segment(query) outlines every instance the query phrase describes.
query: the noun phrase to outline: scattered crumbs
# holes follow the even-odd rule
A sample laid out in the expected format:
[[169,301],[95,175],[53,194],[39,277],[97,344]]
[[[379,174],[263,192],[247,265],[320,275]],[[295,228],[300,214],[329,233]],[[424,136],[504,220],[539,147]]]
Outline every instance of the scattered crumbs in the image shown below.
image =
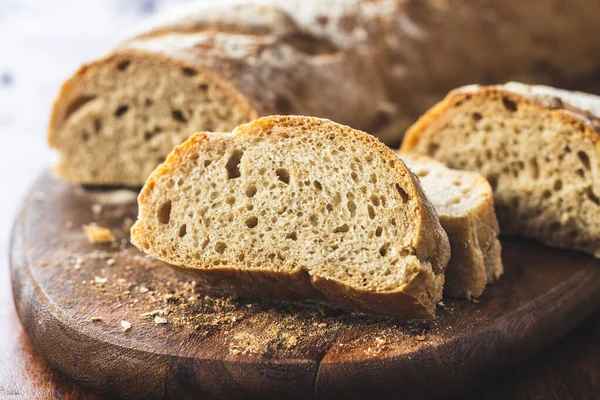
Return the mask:
[[144,286],[140,286],[138,290],[140,294],[141,293],[143,294],[149,292],[149,289],[148,288]]
[[106,260],[106,264],[110,266],[114,265],[116,262],[117,261],[113,258],[110,258]]
[[327,324],[325,323],[320,323],[317,325],[317,327],[322,328],[328,327],[327,326]]
[[102,321],[102,317],[96,316],[92,316],[91,319],[92,322],[100,322]]
[[94,279],[94,283],[101,285],[107,283],[108,278],[104,278],[97,276],[95,276]]
[[165,324],[167,323],[167,319],[158,315],[157,314],[154,318],[155,325],[156,324]]
[[162,311],[158,310],[152,310],[154,311],[147,312],[140,314],[139,318],[148,318],[153,317],[157,315]]
[[91,224],[93,225],[84,225],[83,229],[88,239],[91,244],[112,243],[116,240],[114,235],[109,229]]
[[129,322],[125,320],[122,320],[120,323],[121,326],[123,331],[127,331],[131,329],[132,324]]
[[102,213],[103,208],[101,204],[95,203],[91,207],[93,214],[98,215]]
[[416,335],[415,338],[417,341],[424,341],[426,340],[426,336],[424,335]]
[[442,301],[440,301],[436,304],[441,307],[445,307],[445,303]]
[[168,301],[172,299],[173,299],[174,295],[171,293],[165,293],[167,294],[163,295],[162,300],[164,301]]

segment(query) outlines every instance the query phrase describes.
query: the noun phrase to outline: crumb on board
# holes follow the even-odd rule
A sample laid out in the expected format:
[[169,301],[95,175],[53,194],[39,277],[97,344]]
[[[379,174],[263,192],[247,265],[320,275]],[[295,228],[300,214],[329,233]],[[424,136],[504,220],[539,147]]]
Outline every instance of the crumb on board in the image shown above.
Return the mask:
[[102,205],[98,203],[94,203],[92,206],[92,210],[93,214],[97,215],[101,214],[103,209]]
[[156,324],[166,324],[168,322],[167,319],[158,315],[157,314],[154,318],[155,325]]
[[88,240],[91,244],[112,243],[116,240],[113,234],[110,229],[99,226],[97,225],[92,224],[88,225],[83,225],[83,229],[86,235]]
[[121,326],[123,331],[127,331],[131,329],[132,324],[129,322],[125,320],[122,320],[120,323]]
[[91,319],[92,322],[100,322],[102,321],[102,317],[96,316],[92,316]]

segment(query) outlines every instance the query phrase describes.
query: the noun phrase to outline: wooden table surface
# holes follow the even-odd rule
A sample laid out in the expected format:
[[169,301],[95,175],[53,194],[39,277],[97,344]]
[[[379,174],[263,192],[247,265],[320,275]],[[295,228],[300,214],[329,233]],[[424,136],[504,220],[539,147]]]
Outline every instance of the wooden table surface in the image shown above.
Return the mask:
[[[52,154],[46,149],[44,135],[50,104],[61,82],[82,62],[100,54],[110,48],[136,23],[145,16],[187,0],[85,0],[62,0],[58,2],[34,2],[22,0],[0,0],[0,74],[0,179],[3,189],[0,193],[0,399],[99,399],[95,395],[73,384],[49,367],[32,346],[23,331],[13,306],[8,267],[8,244],[10,228],[25,192],[39,171],[53,162]],[[467,396],[471,399],[600,399],[600,313],[597,313],[564,339],[533,359],[474,390]]]

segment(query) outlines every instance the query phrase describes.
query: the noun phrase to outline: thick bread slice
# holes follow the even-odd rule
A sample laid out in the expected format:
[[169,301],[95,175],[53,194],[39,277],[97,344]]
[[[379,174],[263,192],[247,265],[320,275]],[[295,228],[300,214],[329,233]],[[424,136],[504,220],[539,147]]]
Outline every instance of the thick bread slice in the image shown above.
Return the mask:
[[273,116],[237,127],[232,133],[198,133],[173,151],[166,161],[153,172],[139,195],[139,217],[132,230],[132,242],[143,251],[160,260],[184,268],[209,289],[241,296],[288,299],[308,299],[375,314],[419,318],[434,318],[435,303],[442,297],[443,274],[450,255],[449,243],[432,206],[425,198],[416,178],[389,149],[372,136],[326,120],[307,117],[287,117]]
[[600,36],[597,32],[600,4],[597,0],[572,0],[564,4],[546,0],[468,1],[324,0],[240,0],[223,2],[208,0],[192,2],[177,14],[161,18],[108,54],[82,67],[64,85],[53,108],[49,131],[49,144],[60,152],[59,174],[76,183],[142,185],[152,170],[193,131],[228,131],[259,116],[275,114],[296,114],[323,117],[373,133],[386,143],[398,144],[406,128],[453,87],[472,82],[495,82],[515,79],[546,83],[560,83],[591,74],[600,66]]
[[520,235],[537,239],[549,245],[582,250],[600,258],[600,118],[600,98],[586,94],[569,92],[546,87],[510,83],[505,85],[485,87],[471,86],[453,91],[444,100],[429,111],[408,131],[402,149],[428,154],[453,168],[479,171],[489,180],[493,188],[498,219],[503,233]]
[[494,210],[493,193],[488,181],[478,173],[450,169],[443,164],[426,156],[407,152],[397,152],[397,154],[418,178],[427,196],[437,212],[441,224],[448,235],[452,254],[445,273],[444,295],[455,297],[479,297],[487,284],[496,281],[503,272],[500,241],[498,240],[499,228]]

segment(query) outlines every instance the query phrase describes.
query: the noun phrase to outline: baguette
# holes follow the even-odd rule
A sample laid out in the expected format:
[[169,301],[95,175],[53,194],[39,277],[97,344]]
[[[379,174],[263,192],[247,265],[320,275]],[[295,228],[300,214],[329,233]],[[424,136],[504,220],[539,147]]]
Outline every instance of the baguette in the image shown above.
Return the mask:
[[515,79],[544,83],[568,81],[595,71],[600,64],[600,35],[596,35],[600,3],[592,0],[573,0],[563,5],[551,0],[515,1],[452,0],[399,1],[248,0],[232,2],[202,1],[184,8],[180,14],[159,19],[107,55],[81,67],[63,86],[53,108],[49,129],[49,144],[61,153],[57,173],[75,183],[141,186],[148,176],[173,148],[195,131],[229,131],[241,123],[270,114],[299,114],[326,118],[373,133],[388,144],[398,144],[406,127],[451,88],[473,82],[494,82]]
[[453,91],[444,100],[429,111],[408,131],[402,147],[403,151],[415,151],[435,158],[454,168],[478,171],[488,179],[493,187],[497,214],[502,234],[514,234],[535,239],[552,246],[580,250],[600,257],[600,106],[600,98],[589,94],[570,92],[547,87],[511,83],[501,86],[471,86]]
[[435,303],[441,299],[444,273],[450,254],[448,239],[431,205],[424,196],[416,178],[387,147],[370,135],[329,121],[310,117],[272,116],[239,126],[230,133],[197,133],[179,147],[153,172],[139,195],[139,217],[132,229],[131,241],[140,249],[155,258],[184,269],[208,290],[231,295],[294,300],[313,300],[336,306],[374,314],[408,318],[435,318]]
[[500,241],[498,240],[499,228],[494,210],[493,193],[488,181],[478,173],[449,169],[441,163],[426,156],[405,152],[396,153],[419,179],[423,189],[435,208],[442,226],[448,235],[451,247],[451,257],[445,273],[444,295],[452,297],[477,297],[482,294],[487,284],[495,282],[503,272]]

